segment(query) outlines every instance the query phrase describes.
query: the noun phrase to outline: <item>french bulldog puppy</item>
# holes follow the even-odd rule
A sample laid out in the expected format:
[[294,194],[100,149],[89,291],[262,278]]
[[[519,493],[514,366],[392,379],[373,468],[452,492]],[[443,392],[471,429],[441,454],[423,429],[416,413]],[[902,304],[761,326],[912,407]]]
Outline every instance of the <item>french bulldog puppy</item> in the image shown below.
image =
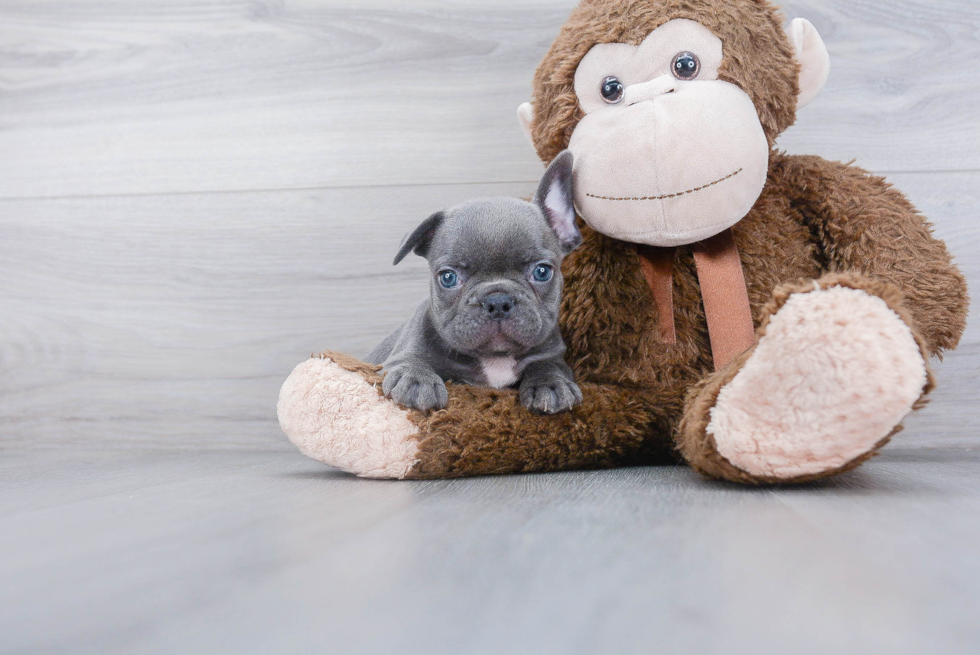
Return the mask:
[[444,381],[499,388],[511,387],[519,382],[519,401],[534,412],[550,414],[569,410],[583,399],[569,366],[562,360],[565,347],[557,323],[563,281],[560,269],[563,258],[581,244],[582,237],[575,223],[572,189],[573,154],[565,150],[552,162],[542,179],[532,202],[509,198],[477,199],[431,215],[405,238],[393,262],[397,265],[410,251],[427,259],[431,270],[431,294],[410,319],[367,355],[366,361],[384,366],[383,392],[402,406],[423,410],[444,408],[449,398]]

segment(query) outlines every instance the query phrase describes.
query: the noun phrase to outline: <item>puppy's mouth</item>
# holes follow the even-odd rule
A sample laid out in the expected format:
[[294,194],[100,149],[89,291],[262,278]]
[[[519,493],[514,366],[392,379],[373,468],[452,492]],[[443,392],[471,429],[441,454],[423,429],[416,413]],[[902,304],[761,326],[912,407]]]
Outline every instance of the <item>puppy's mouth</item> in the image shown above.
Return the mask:
[[499,323],[496,326],[496,331],[490,336],[484,347],[494,354],[507,354],[523,347],[505,333],[503,324]]
[[481,329],[477,343],[473,350],[476,355],[484,356],[520,355],[536,344],[528,342],[528,335],[523,334],[518,325],[511,325],[506,321],[489,323]]
[[745,169],[741,168],[724,177],[704,185],[684,191],[664,195],[643,197],[613,197],[596,195],[587,193],[585,196],[596,199],[610,201],[647,201],[664,200],[683,196],[695,193],[717,185],[735,177]]

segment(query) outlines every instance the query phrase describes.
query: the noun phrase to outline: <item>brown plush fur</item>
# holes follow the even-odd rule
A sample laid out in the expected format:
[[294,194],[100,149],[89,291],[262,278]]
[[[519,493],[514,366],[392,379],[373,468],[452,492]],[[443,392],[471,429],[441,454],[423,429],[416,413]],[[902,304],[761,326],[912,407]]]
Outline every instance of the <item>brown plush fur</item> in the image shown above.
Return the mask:
[[310,356],[315,359],[328,359],[334,362],[345,370],[357,373],[364,377],[367,382],[377,387],[380,394],[380,389],[383,378],[381,374],[382,366],[374,365],[365,363],[347,354],[328,350],[317,353]]
[[[420,429],[419,461],[409,477],[426,478],[676,461],[679,455],[707,476],[749,484],[776,482],[744,473],[722,458],[704,429],[719,391],[751,355],[751,350],[720,371],[714,373],[704,314],[690,246],[679,248],[675,259],[674,292],[677,344],[661,343],[656,310],[633,245],[607,238],[583,226],[584,244],[564,262],[565,290],[560,322],[568,347],[567,360],[575,370],[586,400],[571,413],[553,417],[534,416],[520,405],[514,392],[451,386],[449,407],[426,416],[412,414]],[[769,317],[793,293],[811,291],[815,284],[852,286],[883,298],[911,327],[925,356],[955,347],[964,328],[968,301],[965,282],[942,242],[933,238],[928,222],[902,196],[882,180],[852,166],[772,152],[767,186],[749,215],[732,229],[740,252],[755,323],[763,334]],[[610,42],[639,43],[655,28],[676,17],[697,20],[723,39],[725,58],[720,77],[741,87],[753,100],[770,143],[795,120],[798,69],[778,12],[764,0],[585,0],[573,13],[535,75],[533,135],[537,151],[546,163],[564,149],[581,114],[573,90],[574,69],[593,45]],[[799,482],[839,473],[874,455],[869,453],[837,470],[793,480]]]
[[[679,247],[673,274],[677,345],[661,343],[656,310],[633,245],[605,237],[584,226],[584,243],[563,264],[566,288],[560,317],[570,362],[582,384],[586,402],[571,413],[555,417],[536,417],[519,406],[515,392],[451,386],[449,407],[421,420],[420,460],[411,477],[438,477],[672,462],[679,456],[709,477],[754,484],[776,482],[748,475],[724,461],[705,432],[707,414],[722,386],[732,379],[753,351],[746,353],[715,374],[691,247]],[[964,327],[968,303],[965,282],[942,243],[932,238],[927,222],[885,182],[853,167],[809,157],[797,158],[774,153],[767,187],[751,213],[733,229],[739,247],[755,322],[763,335],[770,315],[783,305],[791,293],[813,291],[815,279],[824,287],[838,285],[858,288],[883,298],[912,328],[925,357],[954,347]],[[847,243],[826,237],[847,226],[851,234],[881,233],[885,227],[906,234],[900,252],[889,242],[873,260],[874,242]],[[791,481],[803,482],[849,470],[872,456],[873,452],[837,470]],[[807,195],[823,199],[820,210],[807,202]],[[823,195],[813,181],[827,180]],[[874,199],[870,207],[855,199],[864,197]],[[931,376],[923,396],[933,388]]]
[[[709,412],[715,405],[721,389],[731,381],[755,351],[754,347],[740,356],[724,369],[709,376],[689,390],[677,441],[678,448],[687,462],[694,468],[708,477],[754,485],[770,484],[803,483],[839,474],[855,468],[872,457],[902,429],[899,425],[871,451],[833,470],[814,475],[804,475],[789,479],[753,476],[735,467],[718,453],[713,437],[707,434],[706,429],[710,421]],[[828,274],[816,281],[808,280],[785,284],[776,289],[772,299],[763,310],[764,316],[756,334],[760,340],[765,334],[771,317],[784,305],[791,295],[839,286],[858,289],[879,297],[908,324],[914,325],[911,315],[904,303],[901,291],[893,285],[883,281],[866,278],[858,274]],[[915,408],[924,407],[928,394],[936,387],[934,377],[927,364],[927,379]],[[928,361],[928,350],[924,339],[913,327],[913,333],[923,359]]]
[[783,31],[781,15],[763,0],[662,0],[656,1],[584,0],[572,13],[535,74],[533,103],[535,108],[533,136],[538,153],[543,161],[550,161],[567,147],[572,131],[583,115],[574,92],[574,76],[578,65],[591,48],[601,43],[624,43],[638,45],[656,28],[674,19],[687,19],[697,21],[715,33],[723,42],[725,56],[718,78],[739,86],[752,98],[771,147],[777,136],[794,122],[798,81],[798,69],[793,50]]

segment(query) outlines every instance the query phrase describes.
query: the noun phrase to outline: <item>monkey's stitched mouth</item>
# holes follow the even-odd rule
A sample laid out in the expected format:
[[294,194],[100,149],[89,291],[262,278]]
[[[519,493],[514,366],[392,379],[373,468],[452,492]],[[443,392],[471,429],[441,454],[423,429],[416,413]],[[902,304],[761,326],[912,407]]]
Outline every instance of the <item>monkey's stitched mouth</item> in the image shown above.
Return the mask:
[[734,172],[713,182],[691,189],[681,192],[659,196],[645,197],[609,197],[590,194],[586,194],[587,197],[604,200],[613,201],[637,201],[660,200],[668,199],[682,196],[698,192],[726,181],[740,174],[745,169],[741,168]]

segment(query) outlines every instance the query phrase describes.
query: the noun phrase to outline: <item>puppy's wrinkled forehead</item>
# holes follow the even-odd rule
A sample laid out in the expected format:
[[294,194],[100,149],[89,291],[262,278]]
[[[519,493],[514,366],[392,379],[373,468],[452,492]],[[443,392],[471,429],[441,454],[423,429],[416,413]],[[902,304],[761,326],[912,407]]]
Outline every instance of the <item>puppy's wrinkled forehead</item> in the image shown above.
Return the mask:
[[477,199],[454,207],[446,211],[446,217],[434,239],[430,252],[439,254],[430,262],[435,266],[464,264],[473,270],[500,271],[519,269],[535,260],[560,256],[561,248],[556,237],[538,208],[530,202],[508,198]]

